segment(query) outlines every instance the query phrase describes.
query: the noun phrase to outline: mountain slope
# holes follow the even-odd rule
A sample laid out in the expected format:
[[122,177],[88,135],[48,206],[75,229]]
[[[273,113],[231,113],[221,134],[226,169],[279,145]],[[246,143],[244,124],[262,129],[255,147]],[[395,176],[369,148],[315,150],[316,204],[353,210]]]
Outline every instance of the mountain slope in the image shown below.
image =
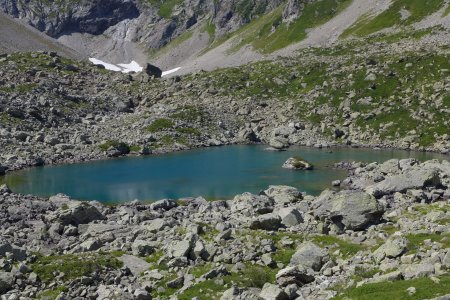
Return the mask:
[[35,29],[19,22],[0,12],[0,53],[9,53],[19,51],[23,52],[40,50],[45,51],[55,51],[65,56],[73,58],[82,58],[83,56],[75,51],[59,43],[55,40],[49,37]]
[[369,36],[382,34],[387,35],[424,29],[439,26],[446,30],[450,29],[449,1],[443,0],[250,0],[203,1],[177,0],[151,1],[131,0],[60,1],[51,3],[41,0],[29,0],[25,2],[0,0],[0,9],[15,17],[22,19],[62,43],[86,56],[94,57],[116,64],[135,60],[142,64],[149,61],[165,69],[181,67],[180,74],[201,70],[212,70],[217,68],[241,65],[253,61],[292,55],[301,48],[328,45],[350,38],[364,39]]

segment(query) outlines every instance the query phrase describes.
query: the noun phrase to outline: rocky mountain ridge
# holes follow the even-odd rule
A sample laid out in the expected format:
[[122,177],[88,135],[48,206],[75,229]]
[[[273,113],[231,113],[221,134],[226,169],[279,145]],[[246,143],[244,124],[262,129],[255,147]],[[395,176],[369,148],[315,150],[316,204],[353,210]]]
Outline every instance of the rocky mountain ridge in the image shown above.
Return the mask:
[[196,70],[238,65],[266,58],[273,58],[278,55],[291,56],[297,49],[311,45],[319,46],[351,37],[365,36],[378,32],[405,30],[412,27],[416,30],[439,26],[450,28],[448,4],[445,0],[434,0],[425,6],[416,0],[410,3],[399,0],[356,1],[348,0],[318,0],[314,1],[298,0],[277,0],[181,1],[125,1],[121,0],[69,1],[50,2],[37,0],[23,1],[0,1],[0,9],[7,13],[28,23],[84,55],[107,59],[114,63],[122,63],[135,60],[141,63],[151,60],[162,67],[168,69],[183,66],[183,74]]

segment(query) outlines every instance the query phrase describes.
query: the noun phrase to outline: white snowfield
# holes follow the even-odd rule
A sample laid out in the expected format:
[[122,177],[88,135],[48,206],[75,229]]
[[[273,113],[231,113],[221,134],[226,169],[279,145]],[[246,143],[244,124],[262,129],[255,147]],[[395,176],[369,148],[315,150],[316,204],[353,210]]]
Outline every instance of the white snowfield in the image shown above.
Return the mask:
[[162,76],[165,76],[173,73],[176,72],[182,68],[179,67],[177,68],[162,72]]
[[[117,72],[127,73],[134,72],[138,73],[143,71],[143,67],[140,66],[136,61],[132,61],[128,64],[111,64],[95,58],[89,58],[89,61],[93,63],[95,65],[101,65],[105,67],[105,69]],[[162,72],[162,76],[165,76],[173,73],[176,72],[182,68],[179,67],[177,68]]]

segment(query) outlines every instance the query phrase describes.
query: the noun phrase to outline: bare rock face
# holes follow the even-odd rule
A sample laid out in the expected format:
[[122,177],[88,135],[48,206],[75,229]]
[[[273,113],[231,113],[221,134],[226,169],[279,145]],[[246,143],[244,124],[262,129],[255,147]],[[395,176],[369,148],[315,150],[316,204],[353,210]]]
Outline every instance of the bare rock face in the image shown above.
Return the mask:
[[35,28],[53,37],[57,37],[62,34],[72,32],[88,33],[96,35],[101,34],[107,29],[123,20],[135,18],[139,15],[138,7],[134,1],[113,0],[97,0],[80,3],[76,1],[69,1],[49,2],[45,5],[39,2],[11,0],[13,1],[1,1],[0,8],[4,12],[14,17],[25,19]]

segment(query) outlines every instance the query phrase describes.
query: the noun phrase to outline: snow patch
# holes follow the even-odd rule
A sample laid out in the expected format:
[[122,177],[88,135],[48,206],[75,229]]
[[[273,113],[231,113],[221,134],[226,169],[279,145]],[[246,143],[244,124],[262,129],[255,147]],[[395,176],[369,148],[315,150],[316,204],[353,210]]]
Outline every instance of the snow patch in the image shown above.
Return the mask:
[[105,67],[105,69],[113,71],[122,71],[122,68],[119,67],[113,64],[107,63],[95,58],[89,58],[89,62],[90,61],[95,65],[101,65]]
[[122,67],[124,70],[121,72],[128,73],[132,71],[135,72],[139,72],[143,71],[143,67],[140,66],[137,62],[133,61],[131,63],[127,64],[118,64],[118,66]]
[[[89,58],[89,61],[93,63],[95,65],[101,65],[105,67],[105,69],[117,72],[127,73],[134,72],[138,73],[143,71],[143,67],[140,66],[136,61],[132,61],[128,64],[111,64],[95,58]],[[182,68],[179,67],[177,68],[162,72],[162,76],[165,76],[173,73],[176,72]]]
[[166,71],[162,72],[162,77],[173,73],[176,72],[182,68],[180,67]]

